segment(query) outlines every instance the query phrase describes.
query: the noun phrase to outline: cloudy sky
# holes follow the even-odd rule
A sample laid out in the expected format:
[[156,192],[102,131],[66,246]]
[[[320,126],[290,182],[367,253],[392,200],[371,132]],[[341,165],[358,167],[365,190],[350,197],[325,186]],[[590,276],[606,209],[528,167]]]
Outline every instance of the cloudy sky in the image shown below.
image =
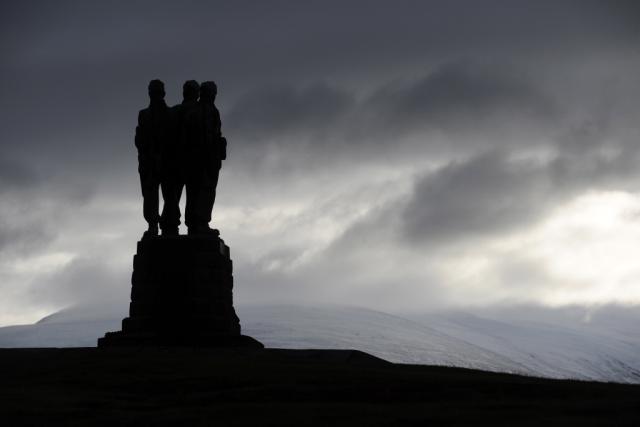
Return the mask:
[[640,303],[640,70],[640,8],[635,1],[250,1],[236,0],[191,2],[69,2],[3,1],[0,11],[0,325],[29,322],[62,307],[91,301],[127,303],[134,246],[145,228],[133,140],[137,111],[147,105],[146,85],[151,78],[164,79],[169,104],[179,103],[184,79],[215,80],[219,87],[218,105],[229,144],[229,158],[223,165],[213,223],[233,251],[237,303],[343,303],[391,311],[419,311],[445,307]]

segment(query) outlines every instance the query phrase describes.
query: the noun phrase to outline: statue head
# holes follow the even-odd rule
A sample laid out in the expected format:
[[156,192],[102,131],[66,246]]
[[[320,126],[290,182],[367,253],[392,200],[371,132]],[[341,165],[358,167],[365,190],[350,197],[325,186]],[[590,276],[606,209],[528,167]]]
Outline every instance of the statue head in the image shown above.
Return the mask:
[[148,88],[148,92],[151,102],[159,101],[164,99],[165,95],[164,83],[158,79],[154,79],[149,82]]
[[200,86],[197,81],[193,80],[187,80],[183,85],[183,97],[184,101],[196,101],[198,98],[200,90]]
[[206,81],[201,84],[200,89],[200,100],[204,102],[214,102],[217,94],[217,88],[216,84],[212,81]]

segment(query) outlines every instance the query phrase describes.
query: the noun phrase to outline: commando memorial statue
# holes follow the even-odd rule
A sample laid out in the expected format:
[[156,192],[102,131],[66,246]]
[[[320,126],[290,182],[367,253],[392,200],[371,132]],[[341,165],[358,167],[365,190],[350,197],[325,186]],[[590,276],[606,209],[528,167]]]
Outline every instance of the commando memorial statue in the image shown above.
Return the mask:
[[[215,105],[217,86],[210,80],[199,85],[195,80],[186,81],[183,86],[183,102],[170,108],[165,101],[164,82],[154,79],[148,84],[149,106],[139,112],[135,136],[135,144],[138,153],[140,182],[143,199],[143,215],[148,226],[137,246],[133,261],[132,290],[128,317],[122,320],[122,331],[110,332],[98,340],[98,347],[157,346],[251,347],[262,348],[262,344],[251,337],[241,335],[240,323],[233,306],[233,286],[232,265],[229,248],[219,236],[219,231],[209,227],[221,165],[226,158],[227,140],[222,136],[220,114]],[[184,188],[186,195],[185,221],[188,231],[187,235],[179,235],[181,213],[179,204]],[[162,192],[163,206],[161,213],[159,207],[159,192]]]

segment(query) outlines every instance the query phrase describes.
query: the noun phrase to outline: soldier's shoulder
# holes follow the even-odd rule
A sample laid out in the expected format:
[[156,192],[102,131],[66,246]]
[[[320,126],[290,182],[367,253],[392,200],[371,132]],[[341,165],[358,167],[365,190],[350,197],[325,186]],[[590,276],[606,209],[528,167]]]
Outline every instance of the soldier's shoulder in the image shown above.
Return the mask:
[[150,115],[150,108],[146,108],[139,110],[138,116],[139,120],[142,119],[144,119]]

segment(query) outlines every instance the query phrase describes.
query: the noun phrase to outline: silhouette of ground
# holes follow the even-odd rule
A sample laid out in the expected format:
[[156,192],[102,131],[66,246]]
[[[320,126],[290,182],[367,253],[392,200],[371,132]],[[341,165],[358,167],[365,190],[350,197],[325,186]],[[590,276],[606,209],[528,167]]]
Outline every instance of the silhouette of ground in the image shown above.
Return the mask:
[[171,348],[123,349],[74,348],[70,349],[0,349],[0,420],[6,425],[370,425],[489,425],[547,426],[640,425],[640,386],[534,378],[455,368],[391,364],[361,352],[333,350],[228,350]]

